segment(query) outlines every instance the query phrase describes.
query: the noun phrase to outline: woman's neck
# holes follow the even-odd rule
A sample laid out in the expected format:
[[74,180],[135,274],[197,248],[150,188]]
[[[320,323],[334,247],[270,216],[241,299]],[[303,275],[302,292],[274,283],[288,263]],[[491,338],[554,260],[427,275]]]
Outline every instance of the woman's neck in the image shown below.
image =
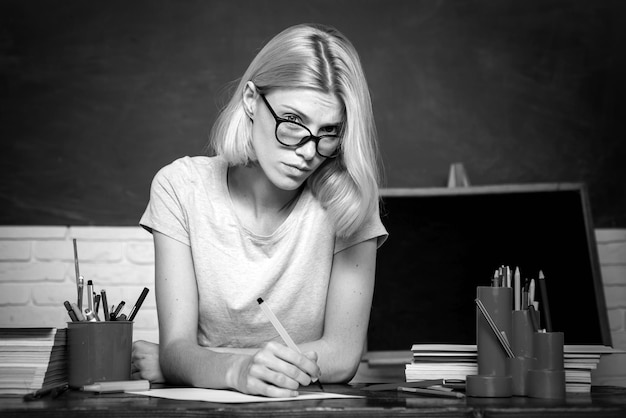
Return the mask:
[[228,168],[227,184],[231,199],[240,220],[246,227],[255,232],[265,235],[269,235],[288,217],[302,189],[292,190],[284,190],[277,187],[266,177],[261,167],[256,164],[252,163],[245,166],[234,166]]

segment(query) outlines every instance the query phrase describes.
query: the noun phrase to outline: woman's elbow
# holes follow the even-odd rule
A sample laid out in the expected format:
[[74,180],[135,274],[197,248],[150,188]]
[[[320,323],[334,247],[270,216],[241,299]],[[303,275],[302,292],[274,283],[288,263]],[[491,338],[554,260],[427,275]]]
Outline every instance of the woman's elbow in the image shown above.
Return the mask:
[[337,364],[336,370],[326,379],[322,375],[322,382],[333,383],[346,383],[353,379],[357,372],[360,365],[362,356],[360,350],[358,354],[350,355],[346,357],[342,358],[340,364]]

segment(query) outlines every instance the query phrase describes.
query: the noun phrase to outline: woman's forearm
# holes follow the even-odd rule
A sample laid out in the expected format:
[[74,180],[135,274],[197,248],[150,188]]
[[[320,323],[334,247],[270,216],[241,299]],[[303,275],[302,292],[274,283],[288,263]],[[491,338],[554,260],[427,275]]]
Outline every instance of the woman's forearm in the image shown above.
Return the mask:
[[204,348],[187,341],[179,340],[161,346],[159,355],[162,372],[166,380],[172,383],[190,385],[196,387],[200,387],[220,389],[227,388],[236,388],[236,375],[238,367],[245,359],[246,353],[220,352]]
[[318,363],[322,371],[321,380],[324,383],[343,383],[347,382],[353,378],[361,361],[364,345],[357,342],[350,344],[343,344],[339,341],[327,340],[323,338],[322,339],[302,344],[298,346],[302,352],[315,351],[318,356]]

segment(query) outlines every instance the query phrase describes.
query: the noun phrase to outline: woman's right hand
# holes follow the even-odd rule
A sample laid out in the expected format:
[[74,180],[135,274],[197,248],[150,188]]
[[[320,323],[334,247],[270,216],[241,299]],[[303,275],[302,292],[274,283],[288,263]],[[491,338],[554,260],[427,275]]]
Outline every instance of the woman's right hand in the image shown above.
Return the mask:
[[276,342],[270,342],[265,344],[254,354],[242,357],[242,361],[236,363],[233,377],[235,381],[231,383],[237,391],[249,394],[258,394],[271,397],[293,397],[298,395],[297,389],[301,386],[307,386],[318,379],[321,374],[320,368],[317,364],[317,355],[314,351],[302,354]]

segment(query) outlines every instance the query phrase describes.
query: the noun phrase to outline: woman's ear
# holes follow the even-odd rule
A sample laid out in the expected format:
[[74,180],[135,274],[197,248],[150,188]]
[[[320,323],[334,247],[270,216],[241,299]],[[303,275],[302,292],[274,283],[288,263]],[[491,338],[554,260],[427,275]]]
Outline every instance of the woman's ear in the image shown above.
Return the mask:
[[245,85],[242,98],[244,110],[250,119],[254,121],[254,115],[256,103],[257,91],[256,87],[253,82],[249,81]]

